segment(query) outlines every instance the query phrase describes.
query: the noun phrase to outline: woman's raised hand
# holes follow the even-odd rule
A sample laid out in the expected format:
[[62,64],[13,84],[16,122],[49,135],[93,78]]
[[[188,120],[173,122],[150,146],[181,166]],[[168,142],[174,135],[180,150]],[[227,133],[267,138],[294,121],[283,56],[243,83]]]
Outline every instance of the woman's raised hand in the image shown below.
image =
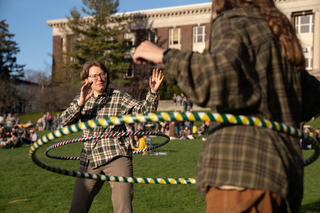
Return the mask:
[[93,94],[93,90],[91,88],[92,83],[91,81],[87,81],[81,88],[80,98],[78,102],[78,104],[80,107],[84,105],[84,104]]

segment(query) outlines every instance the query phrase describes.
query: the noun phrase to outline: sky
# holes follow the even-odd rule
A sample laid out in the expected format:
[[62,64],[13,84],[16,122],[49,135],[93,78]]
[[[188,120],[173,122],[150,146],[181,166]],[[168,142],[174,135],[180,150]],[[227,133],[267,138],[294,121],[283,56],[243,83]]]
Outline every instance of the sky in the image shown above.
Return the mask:
[[[25,65],[24,70],[30,70],[38,72],[46,72],[50,74],[51,72],[52,59],[51,58],[53,41],[52,43],[52,28],[46,24],[47,20],[63,19],[70,15],[70,10],[75,6],[80,12],[83,5],[82,0],[0,0],[0,20],[6,19],[5,23],[9,25],[8,29],[10,33],[16,35],[10,39],[16,42],[18,47],[20,48],[20,52],[16,55],[17,59],[17,64],[21,65]],[[210,2],[212,0],[161,0],[157,1],[149,0],[119,0],[120,4],[118,12],[130,12],[134,11],[167,7],[201,3]]]

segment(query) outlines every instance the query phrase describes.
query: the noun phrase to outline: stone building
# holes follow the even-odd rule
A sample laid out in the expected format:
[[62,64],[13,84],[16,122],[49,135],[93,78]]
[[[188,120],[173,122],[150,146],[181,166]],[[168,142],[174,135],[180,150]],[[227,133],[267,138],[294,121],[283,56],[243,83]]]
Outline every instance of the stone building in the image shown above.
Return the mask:
[[[130,12],[130,14],[134,14],[137,20],[123,37],[130,39],[135,47],[145,40],[149,40],[164,48],[174,48],[182,50],[189,50],[202,52],[206,45],[206,41],[209,36],[209,26],[212,10],[212,6],[211,2],[196,4],[145,10]],[[274,0],[277,6],[292,22],[296,29],[302,45],[306,60],[306,69],[320,80],[320,0]],[[61,61],[61,52],[66,52],[70,49],[71,41],[68,37],[72,33],[61,29],[66,26],[67,19],[59,19],[57,20],[48,20],[47,23],[53,30],[53,68],[56,63]],[[143,70],[151,71],[156,65],[150,64],[142,68],[135,67],[133,63],[132,67],[122,76],[125,78],[133,78],[143,72]],[[138,77],[140,82],[136,82],[135,89],[141,89],[142,85],[146,85],[145,80]],[[134,47],[128,56],[134,52]],[[54,68],[52,75],[54,79]]]

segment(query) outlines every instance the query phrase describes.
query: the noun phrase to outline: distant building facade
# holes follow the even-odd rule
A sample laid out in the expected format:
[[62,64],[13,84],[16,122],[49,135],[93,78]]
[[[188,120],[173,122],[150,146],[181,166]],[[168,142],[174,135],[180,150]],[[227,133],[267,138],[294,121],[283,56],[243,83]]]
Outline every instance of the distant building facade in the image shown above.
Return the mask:
[[35,105],[31,103],[34,98],[35,94],[38,94],[41,89],[41,85],[29,81],[21,80],[16,80],[16,82],[10,84],[17,89],[17,90],[21,100],[20,101],[16,101],[13,107],[9,109],[10,112],[15,113],[27,113],[38,112],[39,108]]
[[[130,12],[130,14],[134,14],[137,20],[123,37],[131,39],[133,45],[138,46],[143,40],[148,40],[165,49],[170,48],[202,52],[207,46],[206,42],[209,37],[210,20],[212,16],[212,6],[211,2],[196,4],[145,10]],[[292,22],[296,30],[301,42],[306,60],[306,69],[320,81],[320,0],[274,0],[277,6]],[[67,52],[70,50],[72,41],[72,32],[61,29],[67,25],[67,19],[59,19],[57,20],[48,20],[47,23],[53,30],[53,67],[62,61],[62,52]],[[126,78],[133,78],[145,70],[151,71],[157,65],[149,64],[144,67],[136,67],[132,63],[132,67],[121,77]],[[146,85],[145,80],[139,77],[140,83],[137,82],[136,86],[141,87],[141,82]],[[51,77],[55,78],[55,71],[53,68]],[[128,55],[128,59],[133,55],[134,49]]]

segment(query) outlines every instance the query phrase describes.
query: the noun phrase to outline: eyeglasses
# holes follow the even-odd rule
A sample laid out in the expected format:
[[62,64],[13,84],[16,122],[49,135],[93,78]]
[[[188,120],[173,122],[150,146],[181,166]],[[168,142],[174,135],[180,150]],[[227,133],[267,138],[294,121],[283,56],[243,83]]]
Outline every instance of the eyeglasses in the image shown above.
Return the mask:
[[107,76],[107,73],[104,72],[97,75],[95,74],[88,76],[94,81],[96,81],[100,75],[100,77],[103,81]]

